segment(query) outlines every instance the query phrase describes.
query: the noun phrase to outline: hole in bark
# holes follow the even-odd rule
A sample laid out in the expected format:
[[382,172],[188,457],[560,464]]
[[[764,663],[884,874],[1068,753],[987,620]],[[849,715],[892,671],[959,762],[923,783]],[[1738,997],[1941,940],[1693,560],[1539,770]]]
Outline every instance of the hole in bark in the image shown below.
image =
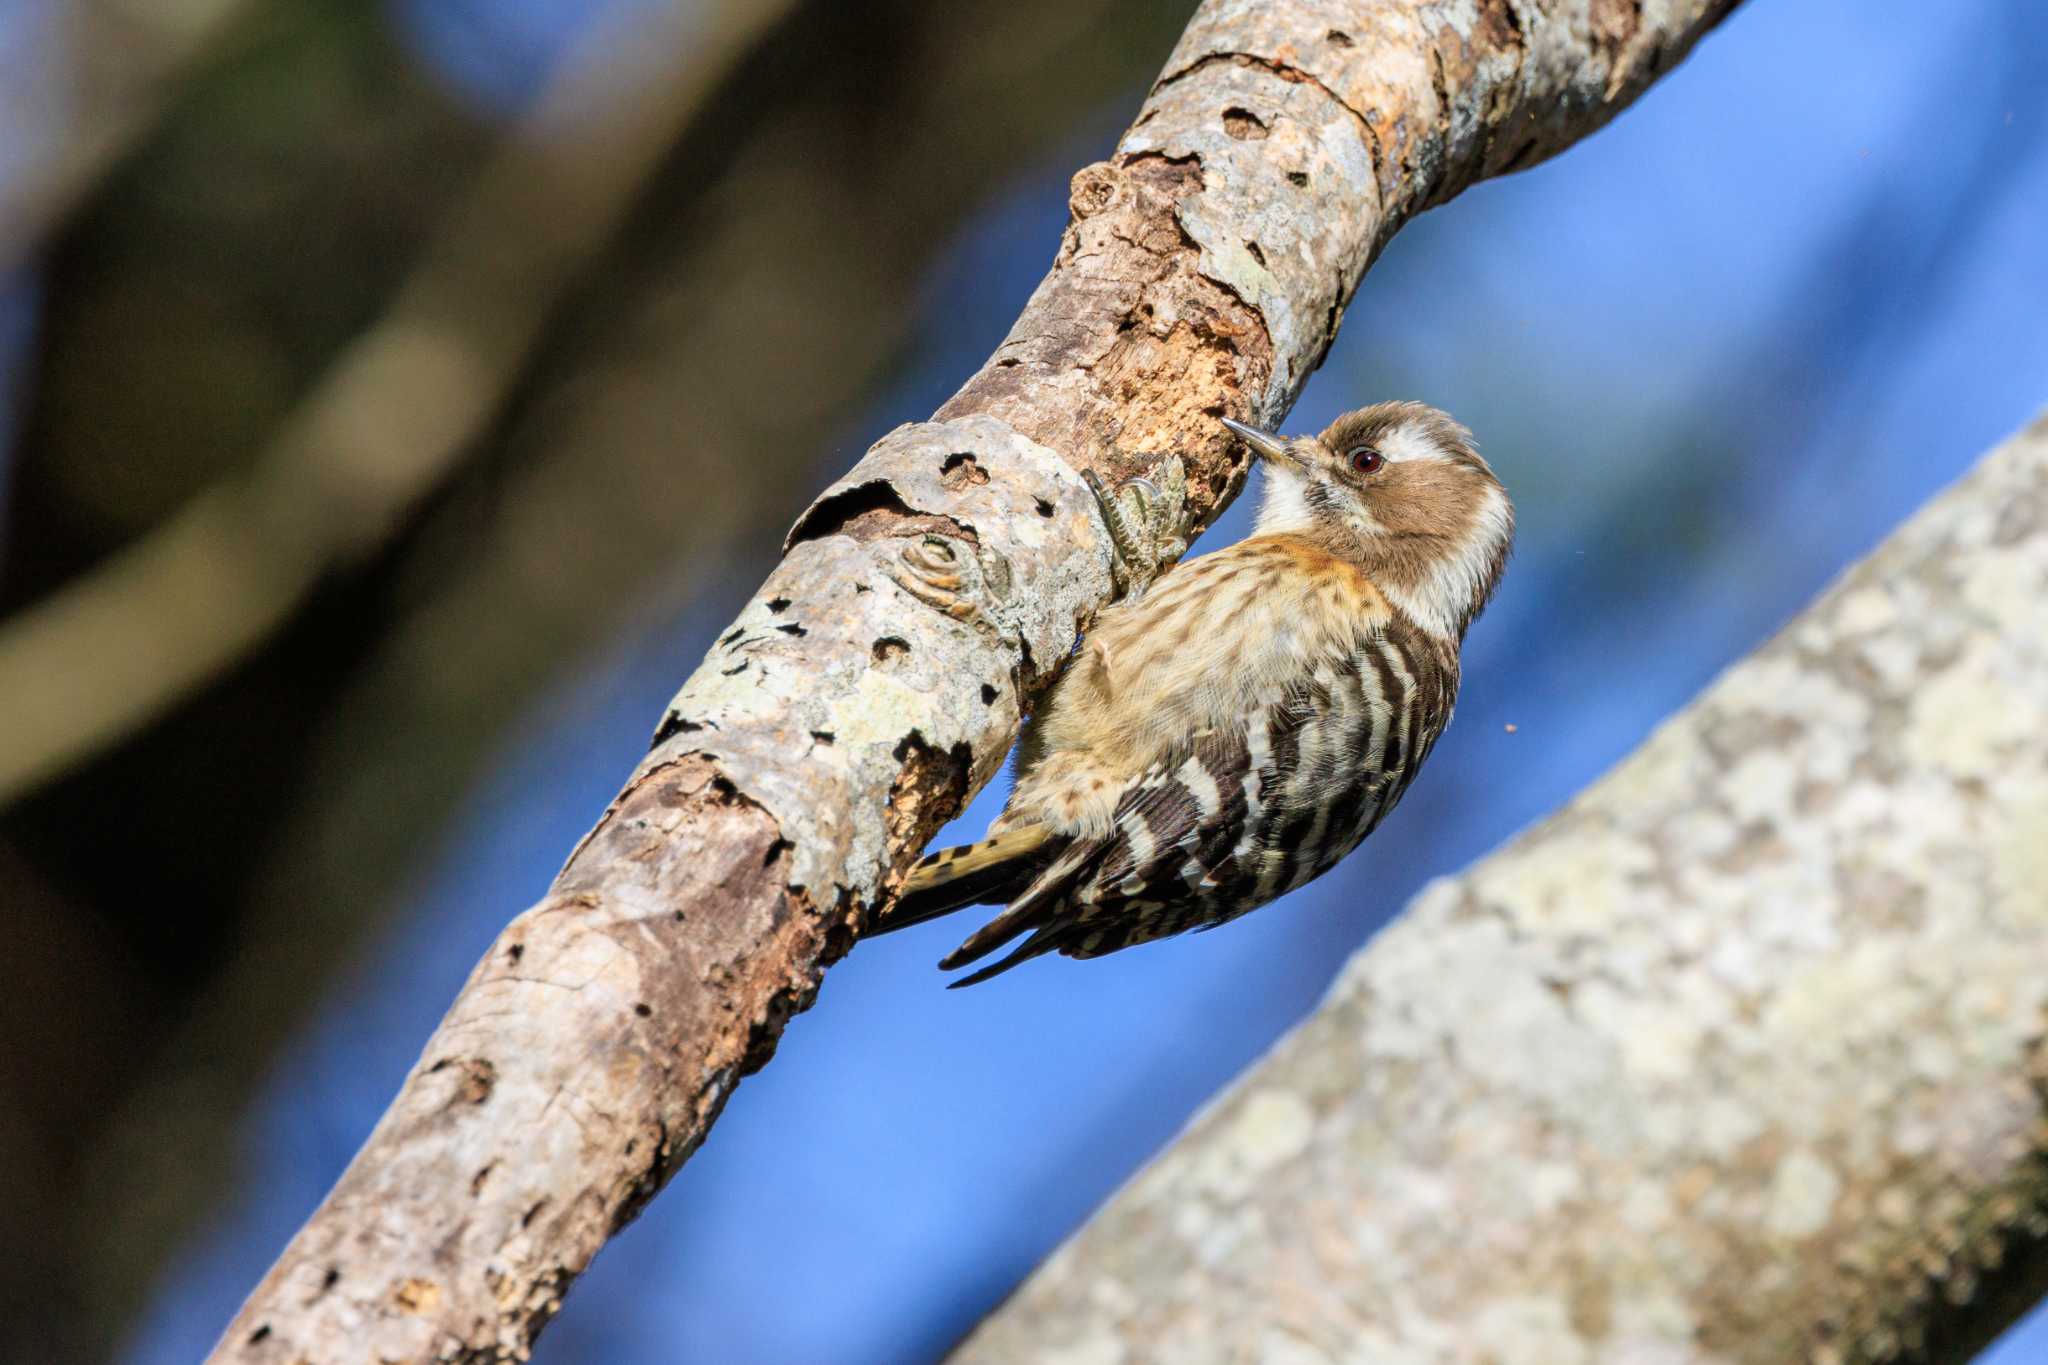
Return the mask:
[[805,637],[808,633],[807,629],[799,624],[793,622],[783,624],[776,627],[777,631],[799,638]]
[[886,636],[876,640],[872,648],[872,656],[877,664],[891,664],[907,656],[910,651],[910,643],[898,637]]
[[745,627],[737,627],[719,641],[721,647],[728,647],[743,636]]
[[[915,515],[887,483],[877,480],[839,491],[819,500],[804,514],[788,537],[788,545],[793,546],[804,541],[840,533],[856,534],[859,539],[869,539],[899,518],[907,518]],[[858,528],[850,529],[852,523],[864,517],[877,528],[867,535],[858,535]]]
[[494,1065],[486,1059],[459,1059],[464,1073],[456,1094],[459,1100],[474,1105],[481,1105],[490,1098],[494,1090],[496,1074]]
[[472,1178],[470,1185],[473,1197],[479,1196],[489,1176],[494,1169],[496,1163],[490,1163],[478,1169]]
[[778,596],[769,600],[767,606],[771,613],[779,613],[787,608],[792,604],[792,600],[785,597]]
[[1443,56],[1440,50],[1431,49],[1432,69],[1432,85],[1437,104],[1438,126],[1448,132],[1451,122],[1451,103]]
[[1349,34],[1341,30],[1331,29],[1326,33],[1326,41],[1333,46],[1344,48],[1348,48],[1354,45],[1354,41]]
[[320,1292],[324,1293],[331,1290],[338,1282],[341,1276],[340,1268],[331,1266],[324,1274]]
[[1296,171],[1287,173],[1286,177],[1289,182],[1297,187],[1307,187],[1309,183],[1309,176],[1303,172]]
[[854,591],[856,595],[868,593],[873,590],[868,584],[862,583],[856,583],[854,586]]
[[1501,3],[1481,5],[1479,14],[1478,35],[1486,45],[1497,50],[1520,47],[1523,43],[1520,21],[1513,4],[1505,0]]
[[996,368],[1014,368],[1022,363],[1014,358],[1005,357],[996,361]]
[[788,851],[794,847],[789,840],[777,837],[768,847],[763,858],[763,867],[770,867]]
[[1246,239],[1244,244],[1248,253],[1262,268],[1266,266],[1266,259],[1262,249],[1257,242]]
[[272,1330],[267,1323],[256,1328],[247,1339],[246,1344],[252,1346],[259,1344],[270,1336]]
[[814,730],[810,732],[812,739],[819,744],[829,746],[834,743],[836,737],[833,732],[825,730]]
[[686,912],[680,909],[673,911],[673,918],[675,922],[680,923],[686,922]]
[[721,676],[732,677],[746,670],[749,665],[749,661],[743,659],[740,663],[729,669],[721,670]]
[[981,699],[984,705],[992,705],[999,696],[998,690],[990,684],[983,684],[980,689]]
[[1265,140],[1270,134],[1264,121],[1247,109],[1234,106],[1224,110],[1222,116],[1224,131],[1235,140]]
[[506,954],[510,961],[516,964],[522,958],[524,950],[524,944],[515,942],[507,947]]
[[975,456],[970,453],[955,453],[948,456],[942,466],[941,481],[942,487],[955,492],[967,487],[986,485],[990,478],[989,474],[979,466]]
[[641,1018],[650,1018],[653,1012],[650,1006],[644,1002],[639,1002],[634,1007],[634,1013]]
[[652,746],[658,746],[674,735],[694,733],[707,728],[707,724],[678,717],[671,713],[665,718],[652,737]]
[[1052,502],[1042,497],[1036,497],[1034,501],[1035,509],[1040,516],[1048,519],[1054,516],[1055,508]]
[[544,1198],[534,1204],[521,1216],[521,1228],[527,1228],[545,1208],[549,1201]]

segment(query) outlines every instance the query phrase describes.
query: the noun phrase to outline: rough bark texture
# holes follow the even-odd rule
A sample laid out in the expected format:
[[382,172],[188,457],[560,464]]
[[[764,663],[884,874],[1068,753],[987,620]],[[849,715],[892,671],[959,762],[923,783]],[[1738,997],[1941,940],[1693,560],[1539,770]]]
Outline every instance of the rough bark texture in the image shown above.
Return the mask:
[[1966,1360],[2048,1283],[2048,520],[2048,417],[1905,526],[1875,555],[1566,810],[1456,879],[1439,882],[1347,967],[1321,1009],[1133,1183],[957,1352],[960,1361],[1570,1362],[1601,1363]]
[[[1535,3],[1222,3],[1204,4],[1116,155],[1075,177],[1072,222],[1052,271],[997,354],[932,421],[896,430],[798,520],[785,559],[674,702],[656,747],[539,906],[518,917],[472,976],[369,1142],[230,1327],[215,1358],[256,1361],[479,1359],[523,1355],[575,1276],[701,1141],[739,1076],[767,1061],[782,1028],[886,897],[913,853],[1002,762],[1028,699],[1110,591],[1106,538],[1077,471],[1092,467],[1112,481],[1148,471],[1168,452],[1188,460],[1194,515],[1206,524],[1243,478],[1214,417],[1278,420],[1322,355],[1374,251],[1410,216],[1485,174],[1528,164],[1602,125],[1731,7],[1727,0]],[[934,611],[897,586],[904,573],[957,580],[962,612]]]

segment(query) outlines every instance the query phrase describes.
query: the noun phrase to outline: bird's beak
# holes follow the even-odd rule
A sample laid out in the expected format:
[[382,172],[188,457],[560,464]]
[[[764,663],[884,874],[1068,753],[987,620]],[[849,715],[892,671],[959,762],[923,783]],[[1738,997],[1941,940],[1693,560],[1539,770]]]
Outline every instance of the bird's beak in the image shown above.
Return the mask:
[[1220,418],[1221,424],[1245,442],[1255,454],[1265,459],[1298,466],[1300,462],[1294,455],[1287,440],[1282,436],[1227,418]]

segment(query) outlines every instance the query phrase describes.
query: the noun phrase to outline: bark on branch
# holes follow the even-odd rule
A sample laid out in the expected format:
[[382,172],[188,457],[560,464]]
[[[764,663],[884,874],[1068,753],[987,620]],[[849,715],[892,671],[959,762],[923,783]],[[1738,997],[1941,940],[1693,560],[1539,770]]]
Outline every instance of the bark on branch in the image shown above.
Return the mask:
[[1966,1361],[2048,1286],[2048,566],[2048,417],[1895,534],[1881,550],[1563,812],[1456,879],[1439,882],[1351,962],[1318,1012],[1142,1174],[960,1349],[957,1361],[1529,1361],[1642,1363]]
[[[1119,482],[1176,453],[1188,462],[1192,510],[1206,524],[1243,479],[1214,417],[1278,421],[1329,345],[1348,299],[1379,248],[1404,221],[1482,177],[1532,164],[1604,124],[1732,7],[1732,0],[1477,0],[1456,4],[1214,0],[1201,6],[1117,153],[1074,178],[1071,223],[1053,267],[1004,344],[934,420],[894,431],[798,519],[782,563],[675,699],[652,751],[539,905],[515,920],[470,978],[368,1143],[229,1328],[215,1359],[244,1361],[481,1359],[524,1354],[570,1283],[700,1143],[739,1077],[767,1062],[786,1019],[812,1000],[825,967],[846,951],[922,844],[1002,762],[1028,700],[1110,592],[1108,545],[1079,471]],[[957,614],[930,609],[902,587],[905,578],[947,582],[966,604]]]

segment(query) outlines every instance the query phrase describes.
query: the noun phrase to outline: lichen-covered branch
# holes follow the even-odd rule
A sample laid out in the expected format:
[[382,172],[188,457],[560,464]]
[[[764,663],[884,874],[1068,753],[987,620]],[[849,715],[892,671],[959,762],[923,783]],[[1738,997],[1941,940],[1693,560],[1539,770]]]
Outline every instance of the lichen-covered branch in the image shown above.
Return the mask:
[[1999,451],[1566,810],[1460,876],[1439,882],[1348,966],[1321,1009],[1167,1151],[965,1344],[959,1361],[1539,1361],[1598,1363],[1963,1361],[2048,1285],[2048,604],[2048,417]]
[[1439,4],[1215,0],[1202,6],[1117,153],[1075,177],[1072,220],[1052,270],[995,356],[931,422],[898,428],[798,520],[780,566],[675,700],[654,749],[538,906],[517,918],[473,974],[369,1142],[227,1331],[218,1360],[480,1359],[524,1353],[574,1277],[700,1143],[739,1076],[767,1061],[782,1028],[885,900],[914,852],[1002,762],[1025,706],[1111,590],[1108,545],[1080,471],[1117,483],[1176,453],[1188,464],[1192,515],[1206,523],[1237,488],[1244,470],[1214,418],[1279,419],[1327,348],[1352,289],[1399,224],[1483,175],[1528,164],[1600,126],[1732,7],[1727,0],[1476,0]]

